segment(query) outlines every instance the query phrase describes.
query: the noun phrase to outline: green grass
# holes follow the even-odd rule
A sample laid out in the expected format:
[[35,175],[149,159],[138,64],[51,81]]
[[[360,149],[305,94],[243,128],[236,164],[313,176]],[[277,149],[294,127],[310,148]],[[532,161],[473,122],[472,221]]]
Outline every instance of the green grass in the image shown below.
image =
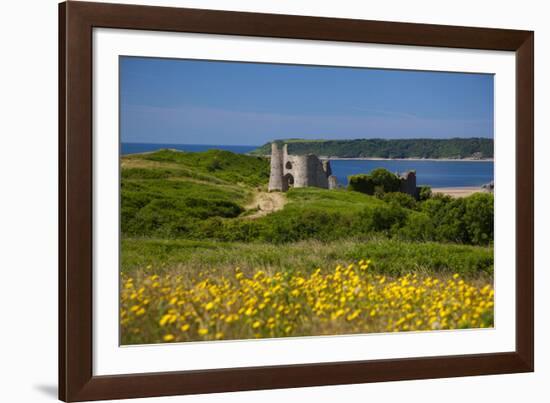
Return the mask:
[[181,169],[191,169],[197,173],[213,177],[234,183],[242,183],[251,186],[259,186],[267,183],[269,176],[269,161],[262,157],[253,157],[221,150],[210,150],[198,153],[191,153],[164,149],[152,153],[129,156],[124,158],[132,159],[133,158],[157,162],[174,164]]
[[203,270],[231,273],[237,266],[250,275],[259,270],[270,272],[276,270],[298,270],[309,272],[319,267],[332,269],[337,265],[366,258],[372,259],[372,270],[387,275],[402,275],[408,273],[445,274],[458,273],[466,277],[493,276],[493,247],[484,247],[426,242],[422,243],[408,242],[378,238],[374,238],[368,241],[362,241],[350,239],[326,243],[311,240],[282,245],[276,245],[268,243],[252,243],[151,239],[122,239],[122,273],[129,274],[143,270],[149,273],[175,272],[192,276]]
[[[187,220],[185,228],[176,227],[168,223],[164,223],[169,235],[174,238],[184,238],[196,240],[213,240],[229,242],[268,242],[280,244],[309,239],[326,241],[371,235],[371,228],[363,222],[363,213],[377,206],[384,207],[385,203],[371,196],[343,190],[332,191],[314,188],[294,189],[287,193],[288,202],[283,209],[256,219],[247,219],[245,212],[235,216],[218,214],[202,217],[200,221]],[[124,231],[125,235],[132,236],[139,235],[154,236],[159,232],[135,231]]]
[[121,203],[122,233],[140,235],[173,236],[186,231],[189,226],[193,226],[196,221],[204,220],[210,217],[236,217],[243,212],[242,204],[251,196],[249,190],[238,187],[195,182],[186,180],[160,179],[151,180],[147,179],[123,179],[121,189]]
[[342,189],[329,190],[311,187],[312,188],[306,188],[292,189],[287,192],[287,197],[291,203],[287,206],[295,208],[318,208],[336,211],[347,211],[356,212],[361,210],[366,206],[380,206],[386,203],[374,197],[358,192],[352,192]]
[[166,179],[170,178],[175,179],[193,179],[198,181],[215,183],[216,184],[228,184],[228,182],[211,175],[203,174],[192,169],[180,167],[174,168],[150,168],[139,167],[135,168],[122,168],[122,180],[144,180],[151,179],[155,180],[160,179]]
[[200,230],[202,221],[212,218],[236,218],[245,211],[243,207],[250,199],[255,186],[263,183],[269,175],[267,161],[262,158],[245,156],[217,150],[212,150],[202,153],[189,153],[167,150],[162,150],[147,154],[140,154],[122,157],[121,207],[122,213],[122,232],[127,235],[144,236],[181,237]]

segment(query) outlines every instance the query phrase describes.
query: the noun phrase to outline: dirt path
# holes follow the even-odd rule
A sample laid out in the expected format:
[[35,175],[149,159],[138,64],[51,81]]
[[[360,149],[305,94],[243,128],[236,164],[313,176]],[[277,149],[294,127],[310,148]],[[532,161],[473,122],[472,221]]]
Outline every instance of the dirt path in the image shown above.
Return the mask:
[[259,192],[255,194],[253,201],[246,206],[246,210],[257,209],[259,210],[245,217],[249,219],[254,219],[262,217],[266,215],[282,209],[287,202],[286,198],[283,193],[275,192]]

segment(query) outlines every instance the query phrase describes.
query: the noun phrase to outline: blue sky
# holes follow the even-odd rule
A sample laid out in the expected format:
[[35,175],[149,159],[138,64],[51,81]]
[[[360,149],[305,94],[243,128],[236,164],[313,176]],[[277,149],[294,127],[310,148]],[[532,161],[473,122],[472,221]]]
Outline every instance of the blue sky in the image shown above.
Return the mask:
[[323,139],[493,137],[493,75],[285,65],[127,57],[120,57],[120,90],[121,138],[123,142],[229,145],[260,145],[274,139],[291,138]]

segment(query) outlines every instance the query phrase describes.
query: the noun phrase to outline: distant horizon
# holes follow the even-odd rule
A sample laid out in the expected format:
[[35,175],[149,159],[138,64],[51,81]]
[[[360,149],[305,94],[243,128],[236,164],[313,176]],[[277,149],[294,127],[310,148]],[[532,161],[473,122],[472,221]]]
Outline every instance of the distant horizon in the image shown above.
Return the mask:
[[219,144],[221,143],[215,144],[190,143],[167,142],[154,142],[146,141],[148,142],[140,141],[122,141],[122,143],[127,144],[156,144],[160,145],[167,144],[181,145],[202,146],[221,146],[219,145],[225,146],[240,147],[238,146],[247,147],[260,147],[264,144]]
[[494,77],[490,74],[393,70],[369,68],[297,65],[283,64],[132,57],[124,56],[120,58],[120,134],[123,142],[189,144],[195,143],[236,145],[263,144],[282,137],[289,138],[283,133],[300,133],[299,137],[305,140],[328,138],[335,140],[348,140],[378,138],[387,140],[406,139],[494,138]]
[[336,139],[306,139],[298,138],[276,139],[270,140],[260,144],[227,144],[219,143],[215,144],[199,143],[190,143],[168,142],[138,141],[121,141],[121,143],[128,144],[151,144],[160,145],[167,144],[197,146],[220,146],[243,147],[261,147],[266,144],[275,141],[295,140],[314,141],[345,141],[368,140],[383,140],[387,141],[404,140],[414,141],[415,140],[448,140],[459,139],[463,140],[480,138],[494,141],[493,138],[474,136],[476,137],[461,137],[439,138],[424,138],[420,137],[414,138],[395,138],[387,139],[375,137],[371,138]]

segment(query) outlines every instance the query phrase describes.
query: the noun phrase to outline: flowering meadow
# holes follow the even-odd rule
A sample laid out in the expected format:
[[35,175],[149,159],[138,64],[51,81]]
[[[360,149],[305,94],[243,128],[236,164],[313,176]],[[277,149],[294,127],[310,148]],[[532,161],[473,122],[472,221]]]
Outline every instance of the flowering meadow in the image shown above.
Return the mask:
[[462,279],[458,274],[450,275],[409,274],[402,276],[385,276],[368,269],[372,262],[364,260],[330,268],[319,268],[310,272],[286,270],[269,272],[260,270],[245,272],[238,268],[227,274],[213,273],[205,270],[192,277],[170,273],[156,274],[152,270],[122,275],[120,316],[122,344],[131,344],[303,336],[383,332],[412,331],[493,327],[494,290],[490,284]]

